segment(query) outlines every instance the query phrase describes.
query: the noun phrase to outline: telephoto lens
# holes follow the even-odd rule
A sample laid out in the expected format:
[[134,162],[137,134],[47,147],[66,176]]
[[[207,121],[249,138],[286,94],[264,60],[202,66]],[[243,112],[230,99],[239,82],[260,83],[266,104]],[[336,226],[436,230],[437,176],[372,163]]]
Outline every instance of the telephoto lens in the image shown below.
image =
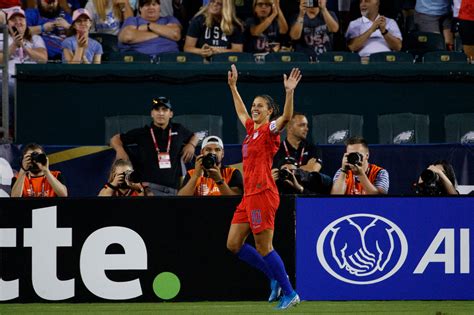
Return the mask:
[[347,155],[347,160],[349,164],[356,165],[360,165],[363,159],[363,155],[361,153],[357,152],[352,152]]
[[217,164],[217,157],[215,154],[211,153],[209,153],[202,158],[202,165],[205,169],[209,169],[213,167]]
[[46,165],[47,161],[46,155],[44,153],[32,152],[31,155],[31,161],[34,163],[38,163],[44,165]]
[[421,174],[420,176],[422,180],[426,185],[430,185],[437,182],[439,179],[439,178],[438,174],[437,174],[431,170],[427,169],[425,169]]

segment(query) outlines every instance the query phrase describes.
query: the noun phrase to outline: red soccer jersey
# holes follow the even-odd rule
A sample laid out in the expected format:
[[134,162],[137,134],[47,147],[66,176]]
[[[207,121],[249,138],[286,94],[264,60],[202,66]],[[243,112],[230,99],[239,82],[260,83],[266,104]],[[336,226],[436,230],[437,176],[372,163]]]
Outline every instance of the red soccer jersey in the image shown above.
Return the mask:
[[274,156],[278,150],[280,142],[280,134],[272,132],[276,129],[275,121],[264,124],[255,130],[253,121],[249,118],[246,122],[247,135],[243,143],[242,148],[244,179],[244,196],[256,194],[265,190],[270,189],[278,194],[278,190],[274,181],[271,175],[271,169]]
[[463,20],[474,21],[474,1],[472,0],[463,0],[461,3],[460,9],[458,17]]

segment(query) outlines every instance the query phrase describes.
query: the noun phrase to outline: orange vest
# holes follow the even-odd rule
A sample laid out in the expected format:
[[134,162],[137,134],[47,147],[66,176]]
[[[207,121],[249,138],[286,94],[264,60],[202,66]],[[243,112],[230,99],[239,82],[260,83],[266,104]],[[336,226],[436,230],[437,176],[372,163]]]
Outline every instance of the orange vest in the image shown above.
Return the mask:
[[[37,177],[33,177],[25,176],[22,194],[23,197],[55,197],[57,196],[50,184],[47,180],[45,175]],[[59,171],[50,171],[53,176],[57,178],[60,173]]]
[[[350,169],[347,173],[345,183],[346,181],[346,190],[345,194],[348,195],[365,195],[366,193],[363,189],[363,188],[360,182],[356,181],[355,177]],[[368,164],[367,176],[369,180],[372,184],[374,183],[378,173],[384,168],[382,168],[373,164]],[[340,176],[344,176],[343,172]]]
[[[194,196],[220,196],[221,193],[217,185],[214,180],[208,177],[202,176],[198,178],[194,192]],[[236,169],[229,167],[221,168],[221,175],[225,183],[229,183],[233,173]],[[189,176],[192,176],[195,172],[195,168],[188,171]]]

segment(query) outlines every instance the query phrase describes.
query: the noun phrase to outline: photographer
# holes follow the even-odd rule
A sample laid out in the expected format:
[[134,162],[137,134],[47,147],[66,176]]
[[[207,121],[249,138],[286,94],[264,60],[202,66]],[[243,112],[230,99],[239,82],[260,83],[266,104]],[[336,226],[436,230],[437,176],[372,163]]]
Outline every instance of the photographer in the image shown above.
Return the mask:
[[49,159],[45,154],[43,148],[36,144],[32,143],[25,146],[22,153],[22,159],[20,163],[21,167],[16,177],[12,178],[12,184],[11,197],[67,197],[68,194],[66,186],[64,184],[64,179],[59,171],[49,171]]
[[119,159],[114,162],[111,168],[109,176],[108,181],[100,191],[98,196],[143,196],[147,195],[144,188],[137,177],[136,172],[134,172],[131,162],[125,160]]
[[454,171],[453,166],[445,160],[438,160],[430,165],[423,171],[418,179],[418,181],[415,185],[415,190],[417,195],[431,196],[450,195],[458,195],[459,193],[456,189],[456,179]]
[[332,182],[330,177],[324,174],[320,174],[319,172],[312,172],[306,171],[301,167],[300,169],[298,162],[292,157],[285,157],[281,162],[280,167],[272,169],[272,176],[276,183],[280,194],[303,194],[307,195],[318,194],[329,194],[331,189]]
[[184,179],[182,188],[178,191],[178,195],[183,196],[202,196],[239,195],[243,193],[243,181],[242,176],[239,170],[234,168],[221,165],[224,155],[224,149],[222,140],[216,136],[209,136],[202,141],[201,154],[196,159],[195,168],[188,171]]
[[336,173],[333,180],[333,185],[331,190],[331,194],[360,195],[368,195],[387,194],[389,187],[389,175],[386,170],[374,164],[369,164],[369,151],[367,143],[362,137],[351,137],[346,142],[346,152],[343,157],[341,167]]

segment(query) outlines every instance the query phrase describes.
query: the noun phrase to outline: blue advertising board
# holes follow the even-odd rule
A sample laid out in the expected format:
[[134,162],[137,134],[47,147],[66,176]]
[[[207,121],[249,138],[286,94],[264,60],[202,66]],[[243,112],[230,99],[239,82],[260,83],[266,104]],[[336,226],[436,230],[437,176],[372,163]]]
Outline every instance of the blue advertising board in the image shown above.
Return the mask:
[[474,197],[440,197],[350,198],[296,198],[296,276],[297,290],[303,300],[474,300],[474,277],[471,271],[471,256],[470,244],[473,237],[469,232],[474,229]]

